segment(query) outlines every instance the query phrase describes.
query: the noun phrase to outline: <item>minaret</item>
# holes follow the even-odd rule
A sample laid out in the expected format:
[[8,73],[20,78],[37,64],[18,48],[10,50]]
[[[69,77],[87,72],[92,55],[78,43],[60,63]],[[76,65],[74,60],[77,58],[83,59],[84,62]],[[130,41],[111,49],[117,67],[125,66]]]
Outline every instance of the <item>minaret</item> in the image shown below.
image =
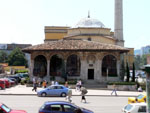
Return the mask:
[[115,20],[114,18],[115,23],[114,30],[115,28],[114,32],[114,36],[117,40],[116,44],[120,46],[123,46],[124,47],[123,32],[123,8],[122,1],[124,0],[115,0]]

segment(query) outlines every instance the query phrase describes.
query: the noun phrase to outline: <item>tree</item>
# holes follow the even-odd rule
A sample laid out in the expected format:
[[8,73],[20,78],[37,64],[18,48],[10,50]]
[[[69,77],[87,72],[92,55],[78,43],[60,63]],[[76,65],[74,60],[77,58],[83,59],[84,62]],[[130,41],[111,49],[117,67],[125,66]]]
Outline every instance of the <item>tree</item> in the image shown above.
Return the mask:
[[2,51],[0,51],[0,63],[7,63],[8,58],[8,54],[6,52]]
[[134,57],[135,63],[135,69],[138,70],[142,67],[142,66],[147,64],[147,56],[145,55],[139,56],[141,55],[138,55]]
[[10,66],[27,66],[27,60],[25,59],[25,55],[24,54],[21,50],[20,48],[16,47],[10,54],[8,57],[8,62]]
[[130,75],[128,63],[127,61],[126,66],[127,78],[127,80],[125,81],[129,82]]
[[132,77],[132,82],[135,82],[135,66],[133,62],[133,66]]

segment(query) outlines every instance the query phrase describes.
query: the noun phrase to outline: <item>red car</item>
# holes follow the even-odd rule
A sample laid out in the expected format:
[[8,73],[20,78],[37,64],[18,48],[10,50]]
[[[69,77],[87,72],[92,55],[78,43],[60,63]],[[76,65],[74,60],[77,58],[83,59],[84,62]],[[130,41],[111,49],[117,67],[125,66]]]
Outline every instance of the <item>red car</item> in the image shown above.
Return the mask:
[[5,89],[5,81],[0,79],[0,89]]
[[0,113],[28,113],[26,111],[22,110],[15,110],[11,109],[4,104],[0,103]]
[[11,83],[8,81],[10,80],[8,80],[4,78],[5,79],[0,79],[5,81],[5,85],[7,89],[8,88],[11,87]]

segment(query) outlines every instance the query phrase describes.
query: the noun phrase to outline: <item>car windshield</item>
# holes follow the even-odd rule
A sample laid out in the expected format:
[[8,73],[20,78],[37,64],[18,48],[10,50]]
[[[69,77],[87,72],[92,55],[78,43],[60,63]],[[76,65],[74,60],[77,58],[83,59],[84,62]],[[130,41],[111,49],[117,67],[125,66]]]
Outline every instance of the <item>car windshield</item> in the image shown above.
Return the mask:
[[138,96],[137,99],[141,99],[145,96],[141,94],[141,95]]
[[130,108],[134,107],[130,104],[127,105],[127,107],[126,105],[124,109],[128,111],[132,109]]
[[10,108],[3,104],[1,107],[3,109],[7,112],[10,112],[12,110]]

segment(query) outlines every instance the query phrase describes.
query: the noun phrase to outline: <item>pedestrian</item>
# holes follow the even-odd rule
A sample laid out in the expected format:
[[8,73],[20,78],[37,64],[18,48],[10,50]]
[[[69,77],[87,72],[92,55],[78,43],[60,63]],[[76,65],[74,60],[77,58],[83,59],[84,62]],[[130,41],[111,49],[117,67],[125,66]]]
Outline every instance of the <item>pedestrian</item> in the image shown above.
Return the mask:
[[85,96],[88,92],[86,88],[85,87],[81,87],[81,101],[82,103],[83,99],[86,104],[86,100]]
[[68,88],[68,82],[66,81],[64,86]]
[[114,92],[115,94],[116,97],[117,95],[117,90],[115,89],[117,89],[115,84],[113,84],[113,89],[111,93],[111,96]]
[[51,84],[52,85],[56,84],[55,83],[52,79]]
[[33,87],[32,91],[36,90],[35,91],[36,93],[37,87],[37,80],[34,76],[33,81]]
[[80,88],[79,81],[77,81],[75,91],[80,91]]
[[37,89],[37,81],[36,81],[34,82],[33,83],[33,87],[32,91],[34,91],[34,89],[36,93]]
[[45,79],[42,84],[43,88],[46,88],[47,87],[47,83]]
[[81,80],[78,81],[79,83],[78,82],[79,88],[81,92],[82,82]]
[[66,95],[66,99],[70,102],[72,102],[71,97],[72,99],[72,91],[69,86],[67,97]]
[[138,92],[143,92],[141,85],[140,87],[139,85]]
[[59,84],[56,80],[55,85],[59,85]]

